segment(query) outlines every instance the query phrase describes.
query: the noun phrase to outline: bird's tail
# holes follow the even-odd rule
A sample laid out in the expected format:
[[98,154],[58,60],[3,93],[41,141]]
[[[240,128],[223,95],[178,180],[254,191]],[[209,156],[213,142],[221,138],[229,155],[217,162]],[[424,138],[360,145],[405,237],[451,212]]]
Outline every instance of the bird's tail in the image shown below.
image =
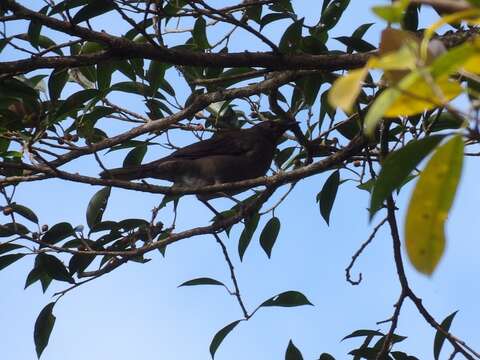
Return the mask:
[[146,173],[148,169],[145,169],[144,166],[133,166],[135,167],[117,168],[103,171],[98,175],[103,179],[109,179],[124,180],[128,181],[130,180],[134,180],[146,177]]

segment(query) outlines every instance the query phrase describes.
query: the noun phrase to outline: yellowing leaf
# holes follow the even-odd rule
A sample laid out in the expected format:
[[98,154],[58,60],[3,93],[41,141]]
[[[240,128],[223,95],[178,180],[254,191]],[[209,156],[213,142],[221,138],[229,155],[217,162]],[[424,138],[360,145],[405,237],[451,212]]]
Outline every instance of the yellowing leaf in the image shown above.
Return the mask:
[[373,57],[367,62],[367,67],[382,69],[384,72],[384,79],[387,84],[392,85],[398,83],[401,79],[407,75],[409,70],[415,69],[417,60],[416,51],[415,49],[416,45],[415,43],[410,43],[401,47],[399,50],[390,52],[380,57]]
[[365,117],[364,125],[366,134],[370,136],[372,135],[378,123],[384,116],[386,112],[389,108],[402,94],[399,89],[404,88],[408,88],[420,79],[420,75],[419,71],[414,71],[404,77],[397,86],[389,88],[382,92],[373,103],[370,107]]
[[415,68],[416,62],[416,58],[415,53],[410,46],[406,45],[401,47],[398,51],[390,52],[384,56],[378,57],[372,57],[368,62],[368,68],[377,68],[385,70],[392,70],[411,69]]
[[365,68],[358,69],[350,71],[348,74],[336,80],[328,94],[328,100],[330,104],[334,107],[338,107],[346,112],[350,112],[352,107],[355,100],[358,96],[360,92],[362,82],[367,74],[368,70],[365,66]]
[[462,92],[462,88],[457,82],[445,77],[434,80],[436,88],[434,90],[421,75],[420,71],[413,71],[402,79],[397,85],[382,92],[371,106],[365,118],[365,130],[368,135],[372,134],[382,117],[410,116],[440,106],[454,98]]
[[445,240],[444,225],[454,198],[461,173],[463,157],[464,143],[461,137],[457,135],[445,144],[438,148],[421,174],[415,188],[410,201],[405,223],[405,240],[408,257],[415,268],[420,272],[427,274],[432,274],[444,252]]
[[456,97],[462,92],[462,88],[458,82],[449,79],[445,77],[436,81],[435,82],[437,89],[442,96],[438,96],[435,90],[423,79],[421,79],[408,88],[402,91],[400,96],[394,101],[386,111],[384,115],[387,117],[404,116],[414,115],[434,108],[440,106]]
[[480,75],[480,54],[477,53],[469,58],[464,65],[463,69],[468,72]]
[[421,55],[423,59],[426,59],[428,54],[428,45],[430,40],[439,28],[446,24],[458,22],[464,20],[468,20],[468,23],[474,25],[478,23],[480,14],[480,9],[473,8],[469,9],[444,16],[437,21],[425,30],[424,35],[421,46]]

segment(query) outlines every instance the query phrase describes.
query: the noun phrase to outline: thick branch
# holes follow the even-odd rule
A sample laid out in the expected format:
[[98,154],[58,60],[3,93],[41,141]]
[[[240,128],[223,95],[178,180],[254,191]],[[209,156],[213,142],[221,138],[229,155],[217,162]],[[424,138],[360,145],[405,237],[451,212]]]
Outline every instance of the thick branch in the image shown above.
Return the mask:
[[[338,165],[360,151],[367,142],[363,137],[357,137],[350,142],[345,148],[320,161],[289,172],[282,172],[270,177],[262,177],[241,181],[201,187],[173,187],[161,186],[110,179],[102,179],[70,173],[42,165],[37,167],[33,165],[23,164],[25,169],[40,171],[50,176],[60,178],[66,180],[93,185],[106,186],[112,186],[132,190],[153,193],[159,193],[169,195],[198,194],[205,194],[252,188],[258,186],[279,186],[287,183],[294,182],[313,175],[320,173]],[[0,167],[13,167],[18,168],[22,166],[18,164],[0,163]],[[14,182],[7,179],[0,184],[5,185]],[[15,183],[18,183],[18,177],[15,177]]]

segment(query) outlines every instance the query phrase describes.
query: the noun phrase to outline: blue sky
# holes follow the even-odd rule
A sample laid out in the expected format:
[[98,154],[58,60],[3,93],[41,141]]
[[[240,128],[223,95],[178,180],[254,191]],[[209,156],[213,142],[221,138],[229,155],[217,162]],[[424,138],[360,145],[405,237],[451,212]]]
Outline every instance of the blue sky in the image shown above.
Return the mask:
[[[242,226],[236,225],[226,243],[233,259],[243,299],[250,310],[272,296],[287,290],[301,290],[315,306],[262,309],[250,321],[241,323],[228,337],[217,352],[216,359],[282,359],[289,340],[293,340],[306,359],[316,359],[321,352],[328,352],[340,359],[350,350],[359,346],[359,340],[339,341],[355,329],[387,329],[389,324],[378,326],[376,322],[390,317],[400,291],[393,260],[391,239],[387,228],[382,229],[354,266],[353,275],[361,271],[365,280],[358,286],[352,286],[345,281],[344,270],[359,245],[368,238],[372,228],[367,218],[368,194],[347,181],[341,186],[332,212],[330,228],[321,218],[315,198],[329,174],[322,174],[302,181],[275,214],[282,220],[281,232],[269,261],[258,244],[259,230],[241,263],[235,250]],[[61,299],[54,309],[57,320],[49,344],[42,357],[46,360],[117,359],[210,359],[208,348],[213,336],[220,328],[242,316],[236,300],[219,287],[176,288],[181,282],[206,275],[230,284],[228,268],[213,237],[204,236],[181,241],[168,248],[166,259],[157,252],[150,253],[152,261],[143,265],[132,263],[77,289]],[[480,344],[477,320],[480,285],[476,279],[479,247],[476,226],[480,196],[478,190],[479,167],[470,159],[466,161],[458,195],[447,226],[448,242],[444,257],[432,277],[425,277],[415,272],[407,262],[407,273],[413,288],[438,321],[460,308],[452,328],[453,333],[471,345]],[[37,284],[23,291],[24,279],[32,267],[33,257],[28,257],[0,272],[3,294],[0,298],[0,337],[2,341],[2,359],[27,360],[35,358],[33,339],[33,325],[40,310],[50,301],[53,293],[64,288],[64,284],[53,283],[44,296]],[[43,223],[52,224],[68,220],[74,225],[85,224],[85,210],[89,200],[98,188],[54,180],[20,185],[15,200],[34,209]],[[409,338],[398,347],[421,359],[431,359],[434,333],[409,302],[403,308],[397,333]],[[104,219],[116,220],[131,217],[149,218],[151,208],[159,203],[159,196],[114,189]],[[331,36],[350,35],[354,28],[366,22],[378,22],[367,34],[367,39],[376,45],[383,24],[372,16],[370,7],[381,1],[354,1]],[[178,229],[204,224],[212,217],[194,197],[185,197],[180,201]],[[318,18],[321,6],[317,2],[293,1],[294,8],[311,24]],[[92,175],[100,171],[93,162],[82,160],[71,166]],[[115,100],[134,110],[141,111],[138,99],[116,95]],[[243,50],[249,39],[240,35],[231,42],[231,50]],[[403,210],[413,188],[411,183],[402,190],[398,204]],[[119,166],[124,154],[104,157],[110,166]],[[266,27],[266,35],[278,38],[282,32],[281,27]],[[146,160],[158,158],[165,150],[152,150]],[[168,224],[170,213],[169,209],[160,213],[160,218]],[[178,93],[188,92],[179,81],[173,83]],[[215,201],[217,208],[231,206],[228,201]],[[422,20],[426,23],[433,18],[431,12],[426,11]],[[117,24],[109,24],[112,32],[120,31]],[[399,220],[403,224],[404,211],[400,209]],[[258,229],[262,228],[268,217],[263,217]],[[179,143],[188,142],[188,138],[178,138]],[[341,172],[342,178],[349,178],[348,172]],[[383,216],[377,215],[374,226]],[[340,46],[334,39],[331,46]],[[442,358],[449,358],[446,351]]]

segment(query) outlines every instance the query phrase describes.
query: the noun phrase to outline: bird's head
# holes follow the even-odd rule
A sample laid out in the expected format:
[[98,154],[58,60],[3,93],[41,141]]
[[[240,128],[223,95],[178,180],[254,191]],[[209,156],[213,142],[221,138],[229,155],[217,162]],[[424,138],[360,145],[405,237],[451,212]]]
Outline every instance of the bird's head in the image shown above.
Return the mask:
[[265,136],[275,141],[277,141],[284,133],[286,131],[290,129],[298,123],[295,121],[284,122],[280,121],[274,121],[268,120],[270,121],[264,121],[260,123],[255,125],[251,130],[260,131],[264,137]]

